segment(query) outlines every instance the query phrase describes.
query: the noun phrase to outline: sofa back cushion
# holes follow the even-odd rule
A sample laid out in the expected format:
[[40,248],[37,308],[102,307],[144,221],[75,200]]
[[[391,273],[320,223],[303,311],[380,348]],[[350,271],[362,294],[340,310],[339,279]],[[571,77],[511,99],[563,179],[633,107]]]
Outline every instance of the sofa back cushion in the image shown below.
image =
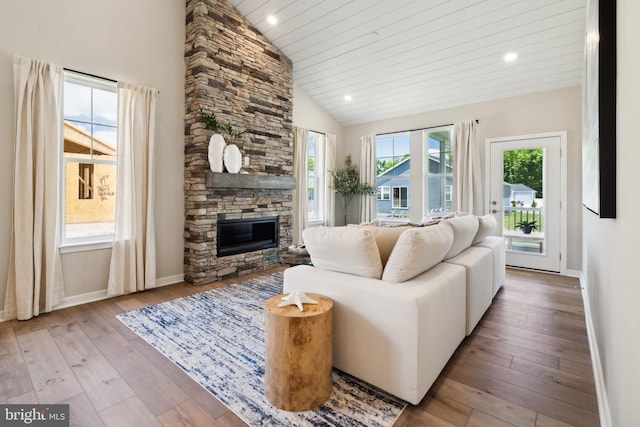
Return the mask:
[[476,216],[472,215],[466,215],[452,218],[442,221],[441,224],[449,227],[453,231],[454,241],[444,258],[446,260],[456,256],[469,247],[470,247],[478,230],[479,222]]
[[485,238],[493,234],[497,226],[497,222],[495,218],[491,213],[486,215],[478,217],[479,226],[476,235],[473,240],[472,245],[482,242]]
[[372,231],[366,228],[352,227],[316,227],[304,229],[303,234],[303,239],[310,256],[312,264],[318,268],[352,274],[360,276],[380,279],[383,269],[379,251]]
[[452,244],[454,239],[453,231],[448,227],[441,225],[433,225],[435,226],[412,228],[405,230],[398,239],[390,255],[382,275],[382,280],[393,282],[402,282],[410,279],[428,270],[442,261]]
[[382,264],[384,268],[393,249],[400,235],[406,230],[413,227],[411,226],[396,226],[392,227],[363,225],[350,225],[350,227],[354,227],[365,228],[372,231],[379,251]]

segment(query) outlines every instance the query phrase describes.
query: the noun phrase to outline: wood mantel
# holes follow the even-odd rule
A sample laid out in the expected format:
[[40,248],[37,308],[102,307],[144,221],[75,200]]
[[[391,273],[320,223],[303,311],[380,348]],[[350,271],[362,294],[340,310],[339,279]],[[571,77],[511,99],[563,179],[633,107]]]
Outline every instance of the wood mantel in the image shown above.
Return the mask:
[[207,171],[205,182],[207,188],[233,188],[256,189],[273,189],[290,190],[296,187],[295,177],[291,176],[259,175],[223,173],[217,172]]

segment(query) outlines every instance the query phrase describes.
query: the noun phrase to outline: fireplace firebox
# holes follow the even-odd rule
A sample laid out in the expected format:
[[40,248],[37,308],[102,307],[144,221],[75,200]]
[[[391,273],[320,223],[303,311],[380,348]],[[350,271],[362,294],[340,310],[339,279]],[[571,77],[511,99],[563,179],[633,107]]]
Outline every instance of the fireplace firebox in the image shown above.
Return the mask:
[[217,225],[217,257],[249,252],[269,248],[273,248],[278,246],[278,241],[279,229],[277,216],[256,218],[225,220],[218,220]]

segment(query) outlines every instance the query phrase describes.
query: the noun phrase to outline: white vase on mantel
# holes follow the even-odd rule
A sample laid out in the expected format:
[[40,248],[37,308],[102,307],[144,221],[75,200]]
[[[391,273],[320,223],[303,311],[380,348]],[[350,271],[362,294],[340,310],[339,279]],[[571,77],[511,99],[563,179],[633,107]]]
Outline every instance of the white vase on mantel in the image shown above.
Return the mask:
[[242,164],[242,156],[240,151],[236,144],[228,144],[224,149],[224,156],[223,154],[224,161],[224,165],[229,173],[236,174],[240,171]]
[[221,134],[214,134],[210,138],[208,150],[208,157],[210,168],[213,172],[223,172],[224,168],[223,158],[223,154],[226,146],[226,142]]

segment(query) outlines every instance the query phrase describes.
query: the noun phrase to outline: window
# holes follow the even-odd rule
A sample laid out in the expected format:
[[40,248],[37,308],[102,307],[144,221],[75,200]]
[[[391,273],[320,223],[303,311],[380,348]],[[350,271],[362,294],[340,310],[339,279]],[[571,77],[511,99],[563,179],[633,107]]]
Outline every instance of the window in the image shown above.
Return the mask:
[[380,200],[390,200],[390,187],[388,186],[378,186],[377,189],[377,199]]
[[392,207],[395,209],[408,209],[409,205],[408,200],[408,187],[393,187],[393,194]]
[[[376,168],[378,193],[377,194],[377,218],[408,218],[410,206],[408,191],[411,165],[410,160],[410,132],[402,132],[398,133],[381,135],[376,136]],[[394,209],[402,209],[402,212],[395,212]]]
[[427,170],[427,183],[426,190],[427,212],[452,211],[453,187],[453,160],[452,137],[452,127],[424,130],[424,141],[426,157],[425,162],[428,165]]
[[308,138],[307,165],[308,204],[308,220],[309,224],[324,224],[324,185],[325,181],[324,164],[324,134],[310,131]]
[[93,199],[93,177],[94,169],[92,164],[78,163],[79,170],[78,183],[79,190],[78,191],[78,199]]
[[62,244],[77,243],[87,243],[110,240],[114,230],[116,180],[117,96],[115,83],[102,79],[65,71],[63,93],[63,133],[64,141],[62,153],[63,175],[63,185],[60,204],[63,211]]

